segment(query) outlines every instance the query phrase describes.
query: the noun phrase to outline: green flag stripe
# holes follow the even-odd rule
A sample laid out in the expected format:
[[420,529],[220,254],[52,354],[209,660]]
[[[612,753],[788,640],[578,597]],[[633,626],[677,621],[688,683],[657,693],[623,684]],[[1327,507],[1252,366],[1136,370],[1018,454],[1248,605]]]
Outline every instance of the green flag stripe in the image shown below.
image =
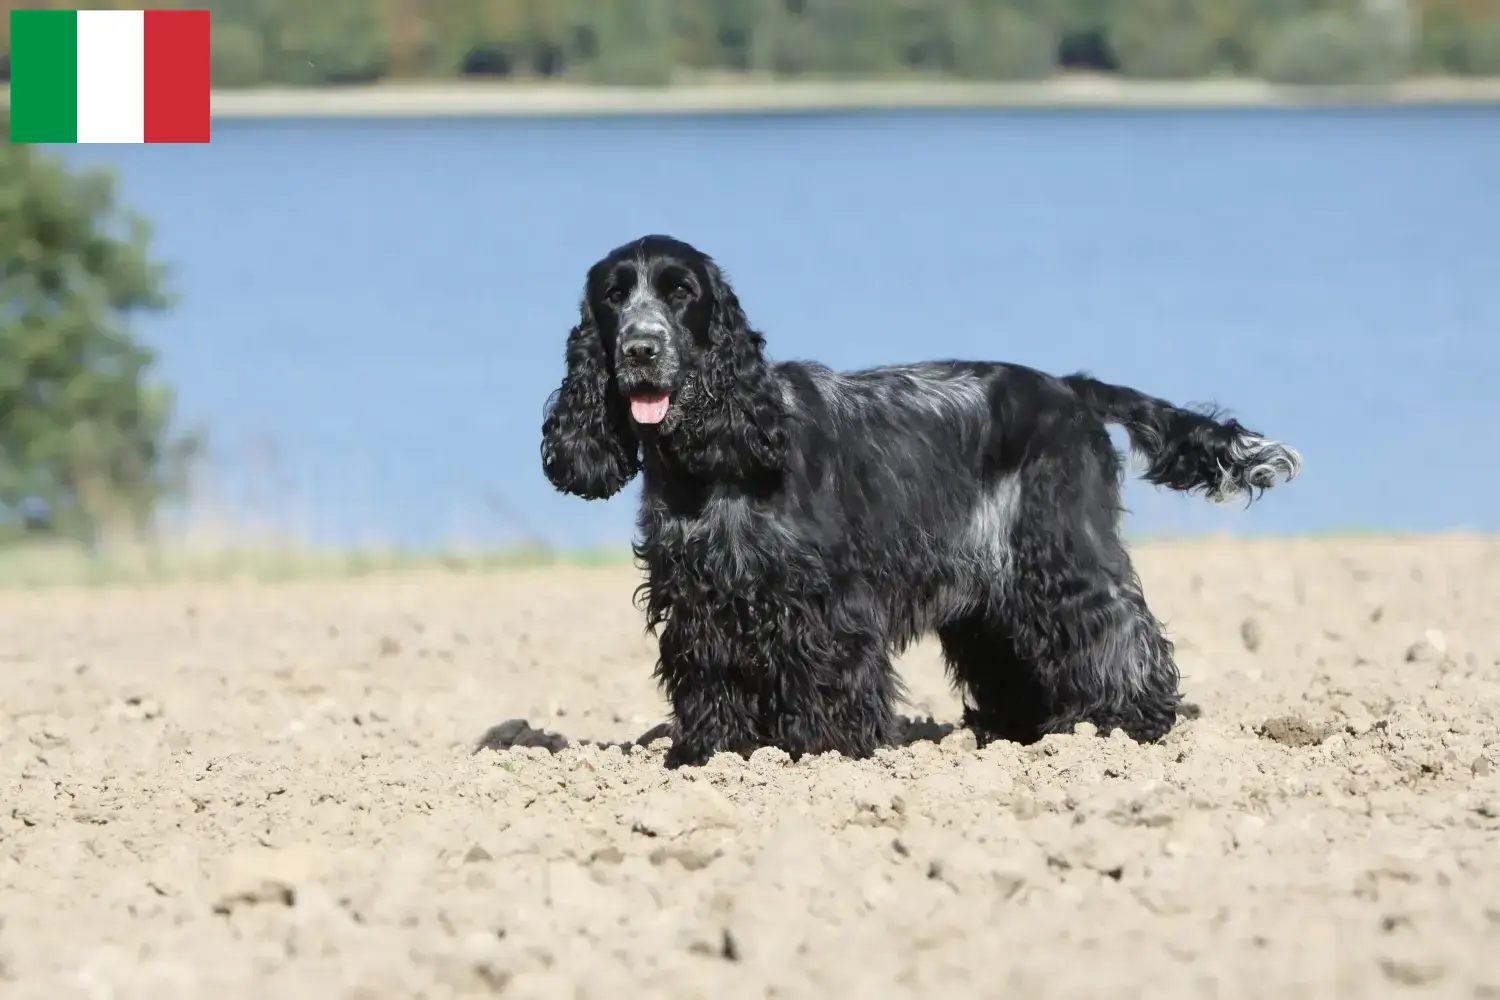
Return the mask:
[[75,11],[12,10],[10,14],[11,42],[11,141],[15,143],[73,143],[77,141],[77,16]]

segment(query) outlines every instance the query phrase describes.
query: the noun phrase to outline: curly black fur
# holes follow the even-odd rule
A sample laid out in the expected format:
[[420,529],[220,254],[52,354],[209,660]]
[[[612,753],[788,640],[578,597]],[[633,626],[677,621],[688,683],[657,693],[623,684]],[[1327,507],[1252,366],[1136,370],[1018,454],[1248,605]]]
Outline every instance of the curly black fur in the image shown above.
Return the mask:
[[708,256],[675,239],[650,235],[610,252],[589,270],[579,324],[569,336],[565,381],[548,404],[542,443],[543,470],[557,489],[588,498],[606,498],[644,472],[636,554],[647,575],[637,594],[659,643],[658,678],[673,708],[672,765],[701,763],[717,752],[774,744],[795,755],[833,750],[858,758],[897,738],[901,685],[891,659],[922,634],[935,632],[966,704],[965,721],[981,737],[1030,741],[1085,721],[1147,741],[1169,732],[1182,709],[1172,645],[1148,607],[1120,534],[1122,464],[1105,424],[1123,423],[1152,483],[1221,500],[1251,497],[1300,468],[1297,452],[1212,413],[1195,412],[1082,374],[1060,378],[1014,364],[948,361],[840,373],[813,363],[771,363],[723,274]]

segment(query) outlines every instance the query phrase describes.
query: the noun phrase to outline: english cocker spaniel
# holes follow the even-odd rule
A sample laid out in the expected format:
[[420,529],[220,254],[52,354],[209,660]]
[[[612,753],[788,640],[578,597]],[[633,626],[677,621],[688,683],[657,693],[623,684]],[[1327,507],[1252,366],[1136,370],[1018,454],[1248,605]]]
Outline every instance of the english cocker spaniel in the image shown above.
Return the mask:
[[1057,377],[1014,364],[953,360],[840,372],[809,362],[772,362],[719,266],[688,243],[653,234],[610,251],[588,271],[578,322],[568,335],[564,381],[547,402],[541,440],[542,469],[556,489],[588,499],[608,499],[641,472],[644,485],[634,552],[646,575],[636,595],[660,648],[655,674],[672,706],[670,766],[702,764],[716,753],[773,745],[798,755],[835,750],[848,757],[865,757],[898,736],[897,704],[904,690],[891,659],[921,635],[935,631],[975,736],[1028,742],[1086,721],[1146,742],[1167,734],[1183,708],[1172,644],[1149,608],[1120,534],[1122,462],[1105,424],[1123,424],[1148,482],[1219,501],[1251,498],[1301,467],[1298,452],[1217,414],[1193,411],[1083,374]]

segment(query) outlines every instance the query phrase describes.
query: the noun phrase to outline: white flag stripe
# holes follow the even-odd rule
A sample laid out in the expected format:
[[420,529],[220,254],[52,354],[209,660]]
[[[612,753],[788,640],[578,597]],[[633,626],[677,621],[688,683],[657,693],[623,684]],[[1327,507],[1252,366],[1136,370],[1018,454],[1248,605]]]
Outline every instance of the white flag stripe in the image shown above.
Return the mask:
[[77,114],[77,138],[79,143],[144,143],[144,15],[142,11],[78,11],[77,16],[78,99]]

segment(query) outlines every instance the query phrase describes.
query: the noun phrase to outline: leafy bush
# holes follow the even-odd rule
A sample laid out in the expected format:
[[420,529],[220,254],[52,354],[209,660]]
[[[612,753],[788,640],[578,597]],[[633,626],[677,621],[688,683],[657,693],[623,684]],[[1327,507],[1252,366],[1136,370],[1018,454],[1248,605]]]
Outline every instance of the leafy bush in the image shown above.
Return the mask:
[[236,24],[215,25],[212,30],[212,79],[215,86],[232,88],[253,86],[262,82],[265,68],[263,46],[258,32],[247,26]]
[[268,0],[268,20],[273,32],[275,55],[275,74],[279,80],[295,83],[332,85],[371,82],[384,75],[388,62],[388,37],[377,6],[364,0]]
[[578,26],[588,43],[574,48],[590,82],[608,85],[650,87],[670,84],[673,74],[673,55],[672,12],[670,0],[616,0],[611,3],[591,4],[586,16]]
[[1500,17],[1493,20],[1481,22],[1470,26],[1463,36],[1460,61],[1456,69],[1462,73],[1483,76],[1500,76]]
[[1421,72],[1441,75],[1462,73],[1465,60],[1465,36],[1468,28],[1464,21],[1448,12],[1430,14],[1423,19],[1414,56],[1415,67]]
[[[197,441],[168,434],[173,394],[149,377],[155,355],[130,335],[129,316],[168,307],[162,269],[150,258],[148,228],[142,220],[117,208],[113,180],[106,173],[71,174],[61,162],[27,145],[6,145],[0,148],[0,304],[0,534],[41,523],[53,533],[93,543],[140,540],[159,502],[182,489]],[[0,110],[0,128],[8,129],[7,116]]]
[[1361,16],[1340,11],[1324,11],[1291,19],[1273,37],[1262,54],[1258,69],[1262,77],[1274,83],[1295,86],[1374,84],[1393,80],[1401,71],[1401,58],[1389,37],[1376,24]]
[[817,72],[841,76],[878,76],[899,67],[893,11],[885,0],[803,0],[805,15],[799,30],[807,32]]
[[1181,80],[1210,75],[1217,67],[1217,55],[1211,43],[1193,27],[1175,26],[1162,29],[1151,37],[1134,40],[1115,38],[1111,49],[1116,53],[1122,73],[1133,78],[1164,80]]
[[1052,75],[1056,62],[1058,39],[1055,30],[1042,21],[1010,6],[986,9],[974,5],[966,18],[956,20],[953,26],[956,74],[966,78],[1017,81],[1042,79]]
[[1107,27],[1107,36],[1122,73],[1130,77],[1150,79],[1183,79],[1209,75],[1220,67],[1219,40],[1206,15],[1226,0],[1130,0],[1112,10]]

